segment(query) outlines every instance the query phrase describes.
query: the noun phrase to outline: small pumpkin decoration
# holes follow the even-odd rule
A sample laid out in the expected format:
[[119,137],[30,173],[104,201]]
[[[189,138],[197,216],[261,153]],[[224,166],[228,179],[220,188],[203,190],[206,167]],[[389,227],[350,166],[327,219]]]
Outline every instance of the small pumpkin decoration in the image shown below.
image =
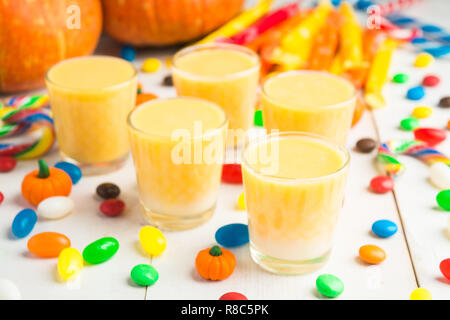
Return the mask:
[[23,197],[32,204],[36,206],[43,200],[50,197],[59,196],[67,196],[71,193],[72,183],[70,176],[63,170],[56,168],[49,168],[45,160],[41,159],[38,161],[39,169],[33,171],[26,175],[22,183],[22,187],[21,188]]
[[196,258],[196,268],[199,275],[206,279],[211,280],[221,280],[225,279],[230,276],[233,272],[236,264],[236,259],[233,253],[227,249],[221,248],[216,245],[211,248],[205,249],[199,252]]

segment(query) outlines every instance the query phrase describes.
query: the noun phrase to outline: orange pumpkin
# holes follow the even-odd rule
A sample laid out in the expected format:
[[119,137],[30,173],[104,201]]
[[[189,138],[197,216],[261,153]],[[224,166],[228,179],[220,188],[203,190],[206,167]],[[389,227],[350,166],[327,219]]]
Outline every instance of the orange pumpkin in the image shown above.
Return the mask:
[[206,34],[220,26],[235,16],[240,10],[245,0],[125,0],[103,0],[105,29],[108,34],[120,42],[137,46],[155,45],[160,46],[190,41]]
[[21,188],[23,197],[32,204],[36,206],[43,200],[50,197],[59,196],[67,196],[71,193],[72,183],[70,176],[63,170],[56,168],[49,168],[44,160],[40,159],[39,162],[39,169],[33,171],[25,176]]
[[[47,70],[54,64],[67,58],[91,54],[96,47],[102,28],[102,12],[100,0],[66,0],[62,1],[48,0],[20,1],[5,1],[1,0],[0,8],[0,92],[12,92],[33,89],[44,85],[44,77]],[[81,23],[77,29],[77,22]]]
[[236,259],[234,255],[231,251],[227,250],[216,245],[211,248],[205,249],[199,252],[196,258],[196,268],[199,275],[206,279],[213,280],[222,280],[230,276],[234,270],[236,263]]

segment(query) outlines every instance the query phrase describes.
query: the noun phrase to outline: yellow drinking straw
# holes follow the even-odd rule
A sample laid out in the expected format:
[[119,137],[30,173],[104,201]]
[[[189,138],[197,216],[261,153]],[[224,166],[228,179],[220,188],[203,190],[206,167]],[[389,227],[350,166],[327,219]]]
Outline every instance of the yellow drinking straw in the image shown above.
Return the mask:
[[380,46],[377,51],[374,57],[369,73],[365,88],[365,93],[364,97],[367,104],[373,109],[377,109],[385,106],[386,102],[382,95],[382,89],[387,80],[389,67],[393,50],[394,50],[397,45],[397,41],[393,39],[386,39]]
[[330,14],[333,7],[328,0],[325,0],[320,2],[316,9],[295,28],[287,34],[281,39],[281,44],[274,51],[271,58],[271,62],[280,65],[282,70],[288,70],[297,69],[303,66],[308,60],[313,44],[313,40],[325,23],[328,16]]
[[218,38],[228,38],[234,35],[243,30],[252,24],[268,12],[271,7],[273,0],[260,0],[257,5],[250,9],[246,10],[236,17],[217,30],[211,33],[207,36],[201,40],[196,43],[196,45],[203,44],[214,41]]

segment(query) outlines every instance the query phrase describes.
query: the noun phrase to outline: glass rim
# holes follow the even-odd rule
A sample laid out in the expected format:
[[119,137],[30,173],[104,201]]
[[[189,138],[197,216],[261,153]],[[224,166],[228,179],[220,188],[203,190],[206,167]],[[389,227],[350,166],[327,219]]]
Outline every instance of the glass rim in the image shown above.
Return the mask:
[[130,129],[139,133],[145,136],[157,138],[163,140],[171,140],[171,136],[149,133],[136,127],[133,123],[132,118],[134,113],[139,109],[158,102],[170,100],[177,100],[184,99],[200,101],[205,102],[209,104],[213,107],[217,109],[223,116],[223,120],[218,127],[210,129],[205,132],[199,136],[193,136],[189,138],[192,140],[210,136],[215,134],[215,132],[219,131],[225,128],[226,129],[228,125],[228,118],[226,113],[220,106],[213,102],[203,99],[194,97],[180,96],[176,97],[164,98],[159,98],[148,101],[141,104],[134,108],[129,113],[127,117],[127,125]]
[[[266,135],[262,137],[257,137],[251,140],[247,140],[241,152],[241,157],[242,165],[249,171],[255,175],[279,182],[288,183],[307,182],[311,182],[329,178],[339,174],[343,171],[348,168],[351,160],[350,153],[346,147],[334,142],[330,139],[313,133],[298,131],[284,131],[282,132],[277,132]],[[337,150],[343,154],[344,160],[340,168],[330,173],[316,177],[304,178],[298,178],[280,177],[275,175],[262,173],[261,171],[255,168],[247,162],[246,156],[247,150],[253,145],[257,145],[262,143],[266,143],[272,139],[278,139],[289,136],[296,137],[301,137],[318,141],[331,147],[335,150]]]
[[[209,43],[197,45],[189,46],[179,51],[174,55],[171,70],[172,68],[172,73],[176,72],[191,78],[203,80],[216,81],[226,80],[231,79],[238,78],[259,70],[261,66],[261,62],[259,56],[252,50],[246,47],[239,45],[227,43]],[[197,51],[204,50],[213,50],[216,49],[222,49],[242,52],[250,56],[255,60],[255,65],[247,69],[243,70],[230,74],[222,76],[204,75],[200,75],[181,69],[177,64],[177,60],[182,57]]]
[[[138,71],[135,66],[126,60],[118,57],[105,55],[90,55],[88,56],[73,57],[71,58],[62,60],[50,67],[45,74],[45,81],[50,84],[56,87],[67,90],[73,90],[85,92],[95,92],[113,90],[119,88],[128,84],[134,80],[138,78]],[[60,84],[49,78],[50,72],[55,68],[69,62],[77,60],[91,59],[93,58],[106,58],[115,60],[119,60],[126,63],[131,67],[133,71],[133,75],[129,79],[117,84],[112,85],[101,88],[76,88]]]
[[[277,98],[272,96],[267,93],[266,86],[269,82],[274,80],[276,78],[281,77],[288,76],[292,74],[299,74],[308,73],[321,74],[330,77],[338,79],[348,84],[352,91],[350,98],[340,102],[318,107],[316,109],[329,109],[338,108],[351,102],[354,101],[356,102],[357,95],[357,91],[354,85],[348,80],[340,76],[330,73],[326,71],[310,70],[292,70],[290,71],[281,72],[265,79],[261,85],[261,92],[263,96],[281,106],[282,107],[286,107],[286,103],[278,103]],[[300,110],[303,107],[299,107]]]

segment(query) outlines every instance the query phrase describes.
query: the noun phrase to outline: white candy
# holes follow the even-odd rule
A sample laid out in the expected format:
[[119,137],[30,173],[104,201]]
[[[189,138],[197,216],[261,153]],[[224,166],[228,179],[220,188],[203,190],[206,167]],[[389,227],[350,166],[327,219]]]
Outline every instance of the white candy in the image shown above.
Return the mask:
[[450,167],[444,163],[442,162],[436,162],[431,165],[430,170],[430,179],[433,184],[440,189],[444,190],[449,189],[450,189]]
[[21,295],[19,290],[17,286],[11,281],[7,279],[0,279],[0,300],[21,300]]
[[73,200],[67,197],[60,196],[51,197],[46,199],[39,203],[37,209],[39,216],[44,218],[51,219],[59,219],[71,213],[74,207],[74,203]]

